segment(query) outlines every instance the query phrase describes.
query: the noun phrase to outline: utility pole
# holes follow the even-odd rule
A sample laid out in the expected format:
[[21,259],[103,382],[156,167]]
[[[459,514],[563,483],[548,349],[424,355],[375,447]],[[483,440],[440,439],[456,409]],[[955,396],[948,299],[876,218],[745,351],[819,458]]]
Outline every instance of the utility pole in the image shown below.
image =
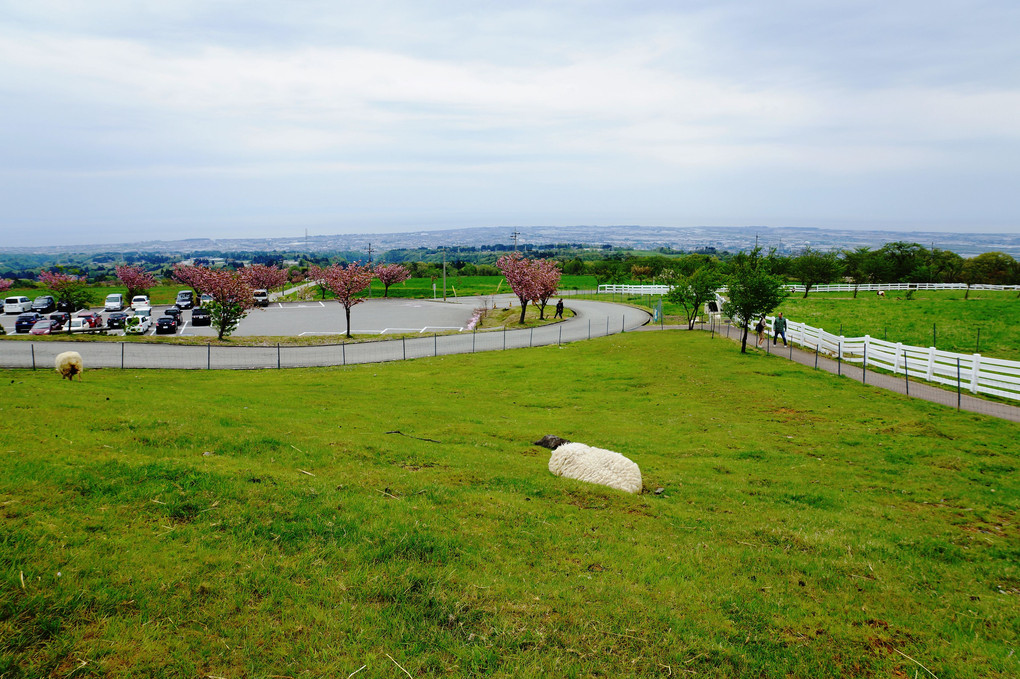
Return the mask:
[[520,234],[515,228],[515,230],[512,234],[513,239],[514,243],[514,250],[516,253],[518,247],[517,242],[518,237]]
[[446,249],[444,245],[443,250],[443,298],[445,302],[447,298],[446,285]]

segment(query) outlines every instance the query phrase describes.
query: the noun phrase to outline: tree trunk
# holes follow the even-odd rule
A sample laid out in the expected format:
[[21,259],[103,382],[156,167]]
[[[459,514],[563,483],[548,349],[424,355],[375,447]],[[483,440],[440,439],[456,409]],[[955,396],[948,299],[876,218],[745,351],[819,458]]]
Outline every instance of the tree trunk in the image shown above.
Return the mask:
[[544,310],[546,306],[546,303],[542,303],[540,307],[540,320],[544,320]]
[[346,327],[346,336],[351,339],[352,337],[350,330],[351,325],[350,324],[350,307],[345,306],[345,313],[347,326]]
[[746,347],[748,332],[748,324],[746,320],[742,327],[741,353],[746,353]]
[[389,284],[385,284],[384,291],[384,298],[388,297],[388,292]]
[[527,302],[527,300],[521,300],[521,313],[520,317],[519,324],[523,325],[525,322],[525,317]]

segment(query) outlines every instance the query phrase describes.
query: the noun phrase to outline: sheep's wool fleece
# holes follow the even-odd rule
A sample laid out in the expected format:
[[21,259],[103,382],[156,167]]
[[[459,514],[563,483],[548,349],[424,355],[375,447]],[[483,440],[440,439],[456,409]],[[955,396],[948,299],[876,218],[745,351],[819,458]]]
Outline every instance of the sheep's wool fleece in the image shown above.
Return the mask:
[[71,379],[77,373],[80,381],[83,370],[83,362],[82,358],[78,352],[69,351],[58,354],[55,358],[55,369],[64,377]]
[[572,442],[559,446],[553,450],[549,463],[549,471],[555,475],[602,485],[632,493],[640,493],[642,489],[642,479],[640,470],[637,464],[620,454],[612,451],[593,447],[580,443]]

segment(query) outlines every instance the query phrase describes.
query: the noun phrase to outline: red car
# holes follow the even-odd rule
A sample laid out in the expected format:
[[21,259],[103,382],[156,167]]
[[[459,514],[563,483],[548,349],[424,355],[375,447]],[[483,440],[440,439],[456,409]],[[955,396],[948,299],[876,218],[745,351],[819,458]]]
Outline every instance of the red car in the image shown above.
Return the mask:
[[77,317],[85,320],[90,328],[99,328],[103,326],[103,320],[101,315],[97,313],[87,310],[85,310],[78,313]]
[[30,334],[35,335],[47,335],[59,332],[62,330],[63,326],[58,320],[51,318],[39,320],[35,323],[30,331]]

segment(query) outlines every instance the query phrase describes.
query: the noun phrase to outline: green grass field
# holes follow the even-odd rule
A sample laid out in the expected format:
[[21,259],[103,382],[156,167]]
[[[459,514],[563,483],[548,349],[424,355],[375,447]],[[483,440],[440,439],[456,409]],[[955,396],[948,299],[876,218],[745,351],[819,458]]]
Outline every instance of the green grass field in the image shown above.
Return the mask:
[[[3,467],[0,477],[0,675],[7,677],[348,677],[437,676],[623,676],[904,677],[927,676],[977,678],[1018,676],[1020,553],[1017,425],[914,401],[763,355],[740,355],[732,342],[699,332],[630,333],[573,345],[342,368],[229,372],[87,370],[81,383],[62,382],[54,371],[0,371]],[[548,432],[622,452],[640,464],[648,493],[636,496],[554,477],[547,472],[548,451],[530,443]]]
[[840,335],[840,327],[844,336],[869,336],[924,347],[935,345],[938,349],[963,353],[979,353],[985,356],[1020,361],[1020,300],[1015,292],[975,290],[964,300],[964,291],[915,291],[911,300],[902,292],[890,291],[884,299],[873,293],[860,293],[855,300],[849,293],[811,293],[806,300],[799,294],[790,296],[777,311],[783,311],[788,318]]

